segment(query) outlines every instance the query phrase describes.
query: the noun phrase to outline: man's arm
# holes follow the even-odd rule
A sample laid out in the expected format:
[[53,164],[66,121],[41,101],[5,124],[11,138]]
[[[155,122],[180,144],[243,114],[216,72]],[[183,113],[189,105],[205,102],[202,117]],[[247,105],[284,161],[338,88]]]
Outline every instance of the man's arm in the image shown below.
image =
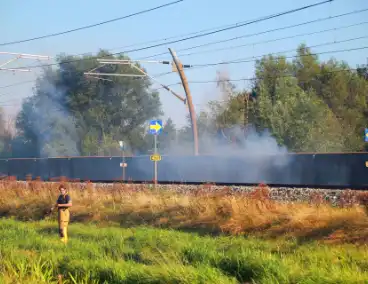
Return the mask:
[[69,203],[65,204],[57,204],[57,207],[71,207],[72,206],[72,202],[70,201]]
[[66,197],[67,204],[58,204],[57,207],[71,207],[72,205],[72,201],[69,195]]

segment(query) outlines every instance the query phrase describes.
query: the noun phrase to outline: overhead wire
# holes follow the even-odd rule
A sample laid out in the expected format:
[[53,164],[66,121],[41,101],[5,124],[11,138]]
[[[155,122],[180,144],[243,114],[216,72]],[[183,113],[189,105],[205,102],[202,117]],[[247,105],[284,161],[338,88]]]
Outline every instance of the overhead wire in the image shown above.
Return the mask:
[[12,45],[31,41],[57,36],[70,33],[77,31],[91,28],[109,23],[122,20],[125,19],[142,14],[150,12],[156,10],[179,3],[179,2],[183,2],[185,0],[179,0],[172,2],[168,3],[148,9],[137,12],[124,16],[105,21],[95,24],[85,26],[65,31],[56,33],[49,34],[37,37],[35,37],[27,39],[14,41],[10,42],[0,43],[0,46]]
[[[243,35],[221,40],[214,41],[202,44],[176,50],[176,52],[178,52],[190,50],[203,47],[237,40],[250,37],[256,36],[283,30],[301,26],[308,25],[310,24],[319,22],[329,20],[346,16],[361,13],[368,11],[368,8],[364,9],[357,10],[333,16],[326,17],[313,20],[297,24],[291,25],[286,26],[274,29],[271,29],[259,32],[248,34]],[[146,59],[155,57],[163,55],[170,54],[167,52],[164,52],[160,53],[145,57],[139,59]]]
[[[262,58],[267,56],[280,54],[282,53],[293,52],[296,50],[294,49],[288,49],[290,50],[286,50],[278,52],[264,54],[256,56],[249,57],[236,59],[228,61],[217,62],[213,63],[195,64],[194,64],[190,66],[192,67],[188,68],[188,71],[196,68],[200,68],[228,64],[234,64],[250,62],[255,62],[258,60],[254,58]],[[361,39],[368,38],[368,34],[367,36],[364,36],[338,41],[327,42],[320,44],[309,46],[308,47],[308,48],[312,48],[337,44],[352,41]],[[358,50],[366,49],[368,47],[365,46],[361,47],[344,49],[329,51],[311,53],[311,55],[319,55],[328,53],[347,52]],[[298,57],[304,55],[298,55],[294,56],[287,56],[284,58],[293,58]],[[305,55],[308,56],[309,54]]]
[[[285,75],[269,76],[264,76],[245,78],[232,79],[216,80],[192,81],[187,82],[190,84],[205,84],[209,83],[228,82],[251,81],[277,78],[291,78],[297,76],[294,74],[283,74]],[[346,68],[348,69],[343,69],[335,70],[324,72],[324,74],[331,74],[335,73],[346,72],[356,71],[359,69],[355,68]],[[171,84],[165,86],[168,86],[179,85],[182,83],[180,82],[179,82]],[[163,89],[163,87],[159,87],[161,88],[156,88],[150,90],[154,91],[162,89]],[[298,82],[308,82],[311,80],[298,80]],[[15,104],[13,105],[7,105],[10,106],[16,106],[20,104]],[[1,102],[0,103],[0,107],[2,107]]]
[[232,24],[224,25],[210,28],[197,31],[193,32],[176,35],[165,37],[158,39],[141,42],[123,46],[112,48],[107,49],[108,51],[136,46],[142,45],[159,42],[164,41],[166,41],[170,39],[185,37],[202,33],[209,31],[220,29],[233,26],[236,25],[242,24],[247,22],[249,21],[242,21],[244,22],[239,22]]
[[[229,82],[248,81],[253,81],[259,79],[278,78],[290,77],[294,77],[296,75],[294,74],[289,74],[287,75],[270,76],[262,77],[240,78],[236,79],[213,80],[192,81],[188,81],[188,84],[205,84],[210,83],[225,82]],[[325,74],[329,74],[343,72],[353,71],[357,71],[359,69],[355,68],[347,68],[349,69],[344,69],[336,70],[325,72]],[[181,85],[181,81],[176,83],[168,84],[167,86]],[[162,87],[158,88],[155,88],[151,90],[156,90],[165,89]]]
[[290,39],[296,38],[296,37],[313,35],[332,31],[337,31],[339,30],[357,26],[362,25],[368,24],[368,21],[364,21],[366,22],[362,22],[350,25],[343,26],[335,28],[328,29],[307,33],[303,33],[295,35],[280,38],[256,42],[239,45],[232,46],[215,49],[200,51],[189,53],[184,54],[180,54],[180,57],[191,56],[191,55],[202,54],[220,51],[227,50],[231,50],[244,47],[253,46],[261,44],[276,42],[281,40]]
[[[243,38],[250,37],[282,30],[291,28],[310,24],[314,23],[333,19],[355,14],[362,13],[368,11],[368,7],[367,9],[363,9],[357,10],[350,12],[318,19],[297,24],[283,27],[275,29],[268,30],[261,32],[239,36],[228,39],[216,41],[181,49],[176,50],[179,52],[193,49],[217,44],[237,40]],[[144,44],[165,41],[169,39],[181,37],[189,35],[198,34],[207,31],[212,30],[218,28],[216,28],[212,28],[208,29],[181,35],[173,36],[156,40],[149,41],[118,47],[105,49],[106,51],[110,51],[124,48],[136,46]],[[169,54],[169,52],[165,52],[139,58],[139,60],[151,58],[163,55]],[[73,56],[81,56],[90,54],[92,52],[86,52],[82,53],[76,54]],[[219,28],[231,26],[233,25],[227,25],[225,26],[217,27]],[[237,25],[241,23],[246,23],[244,22],[232,24]],[[182,56],[184,55],[179,55]]]
[[[230,61],[226,61],[214,63],[200,64],[194,65],[186,71],[195,70],[201,68],[209,67],[228,64],[233,64],[244,63],[255,62],[259,59],[254,58],[262,58],[266,56],[274,55],[279,54],[290,52],[294,52],[296,49],[289,49],[291,50],[286,50],[273,53],[269,53],[250,57],[237,59]],[[287,59],[290,58],[294,58],[306,56],[311,55],[318,55],[332,53],[348,52],[353,51],[367,49],[368,47],[359,47],[355,48],[327,51],[310,53],[310,54],[303,55],[283,56]],[[308,46],[308,48],[337,44],[350,41],[359,39],[368,38],[368,36],[362,36],[364,37],[359,37],[340,41],[336,41],[324,43],[312,46]],[[4,88],[13,86],[25,83],[31,82],[33,81],[26,81],[14,84],[5,86],[0,86],[0,88]],[[163,72],[165,73],[158,74],[154,76],[156,78],[160,76],[167,75],[175,72]],[[175,85],[182,84],[180,82],[172,84],[166,85],[168,87]],[[153,89],[156,90],[163,89],[161,87]]]
[[[285,78],[294,77],[297,75],[293,74],[283,74],[285,75],[269,76],[264,76],[245,78],[232,79],[216,80],[191,81],[188,81],[189,84],[205,84],[210,83],[229,82],[250,81],[269,79],[278,78]],[[324,72],[324,74],[331,74],[335,73],[346,72],[356,71],[359,69],[355,68],[346,68],[348,69],[343,69],[335,70]],[[181,82],[176,82],[178,83],[169,84],[165,86],[170,86],[179,85],[182,83]],[[155,91],[165,88],[162,87],[158,88],[154,88],[150,90]],[[298,80],[298,82],[307,82],[311,80],[309,80]],[[6,105],[9,106],[17,106],[20,104],[14,104],[12,105]],[[2,107],[1,103],[0,101],[0,107]],[[10,101],[5,101],[8,102]]]
[[2,86],[0,86],[0,89],[11,87],[12,87],[28,83],[34,82],[34,80],[26,80],[28,81],[24,81],[8,85]]
[[[284,53],[293,52],[296,50],[292,49],[286,50],[277,52],[264,54],[256,56],[249,57],[236,59],[229,61],[225,61],[213,63],[209,63],[189,65],[192,66],[185,71],[196,70],[202,68],[217,66],[222,65],[227,65],[243,63],[258,62],[256,61],[260,60],[255,58],[263,58],[267,56],[275,55]],[[287,59],[301,57],[311,55],[321,55],[325,54],[334,53],[348,52],[366,49],[368,48],[368,46],[364,46],[362,47],[352,48],[335,50],[319,52],[309,53],[311,54],[302,55],[282,56]],[[361,39],[368,38],[368,34],[367,36],[357,37],[339,41],[328,42],[311,46],[308,46],[308,48],[312,48],[337,44],[352,41]],[[168,75],[163,73],[161,76]],[[167,74],[174,73],[175,72],[170,72]]]
[[[255,62],[259,59],[254,58],[264,58],[262,57],[295,51],[295,49],[286,50],[277,52],[264,54],[256,56],[249,57],[237,59],[230,61],[226,61],[213,63],[199,64],[191,65],[191,67],[187,69],[187,71],[194,70],[201,68],[203,68],[221,65],[230,64],[247,63],[251,62]],[[311,53],[311,55],[318,55],[332,53],[349,52],[358,50],[367,49],[368,47],[360,47],[356,48],[344,49],[328,51]],[[359,37],[338,41],[328,42],[311,46],[308,46],[308,48],[311,48],[323,46],[337,44],[350,41],[366,38],[368,38],[368,36]],[[4,86],[0,86],[0,88],[4,88],[19,85],[24,83],[33,82],[31,81],[25,81],[23,82],[17,83],[10,85]],[[175,72],[165,72],[154,76],[155,78],[166,75],[174,73]],[[294,56],[283,56],[286,58],[296,58],[304,55],[296,55]],[[173,85],[177,85],[177,83],[173,84]],[[156,90],[161,89],[160,87]],[[172,85],[167,85],[168,87]],[[304,56],[308,56],[308,54]]]
[[[293,74],[284,74],[286,75],[269,76],[265,76],[245,78],[232,79],[216,80],[212,80],[194,81],[190,81],[187,83],[196,84],[210,83],[225,82],[229,82],[248,81],[252,81],[256,80],[263,79],[284,78],[294,77],[297,75]],[[355,68],[346,68],[348,69],[343,69],[335,70],[324,72],[324,74],[332,74],[336,73],[345,72],[357,71],[359,69]],[[301,82],[307,82],[310,80],[298,80]]]
[[[228,25],[215,27],[198,31],[185,34],[178,35],[149,41],[138,43],[133,44],[119,47],[105,49],[106,51],[110,51],[114,50],[119,49],[136,46],[144,44],[152,43],[156,42],[165,41],[169,39],[184,37],[189,35],[193,35],[202,33],[204,32],[213,30],[226,27],[237,26],[237,25],[249,22],[250,21],[245,21],[241,22],[236,22],[238,23]],[[368,11],[368,9],[364,9],[366,10],[359,10],[335,16],[331,18],[335,18],[334,17],[346,16],[346,15]],[[72,56],[81,56],[90,54],[92,52],[85,52],[83,53],[75,54]],[[144,59],[157,56],[160,55],[168,53],[166,52],[164,53],[158,54],[142,58],[140,59]],[[322,20],[329,19],[330,19],[331,17],[327,17]],[[183,50],[178,50],[181,51]]]
[[[287,50],[255,56],[244,58],[236,59],[232,61],[228,61],[216,63],[191,65],[185,69],[188,71],[199,68],[202,68],[206,66],[214,66],[226,64],[241,63],[251,62],[255,62],[254,58],[259,58],[270,55],[276,55],[274,54],[293,52],[295,51],[295,49]],[[362,22],[356,24],[345,26],[338,28],[334,28],[326,30],[303,34],[271,40],[265,41],[236,46],[233,46],[215,50],[215,51],[232,49],[240,47],[249,46],[276,41],[284,39],[292,38],[303,35],[320,33],[327,31],[334,31],[342,28],[346,28],[358,25],[364,24],[368,24],[368,21]],[[361,36],[363,37],[358,37],[345,40],[328,42],[316,45],[308,46],[308,48],[313,48],[323,46],[337,44],[357,40],[367,38],[368,36]],[[160,77],[175,73],[174,71],[158,74],[154,77]],[[198,54],[193,52],[192,54],[181,54],[180,57],[187,55]],[[207,53],[207,51],[197,52],[199,53]],[[349,51],[351,50],[346,50]]]
[[[315,20],[302,23],[294,25],[266,31],[259,33],[245,35],[243,36],[230,39],[228,40],[234,40],[238,38],[246,37],[247,36],[251,36],[268,32],[276,31],[282,29],[308,24],[319,21],[335,18],[362,12],[368,11],[368,9],[360,9],[362,10],[358,10],[342,14],[324,18],[317,19]],[[363,23],[359,23],[332,29],[326,30],[310,33],[308,34],[312,34],[319,33],[334,30],[351,27],[354,26],[367,23],[368,22],[361,22]],[[18,83],[14,84],[5,86],[1,86],[0,88],[4,88],[22,84],[27,83],[33,81],[25,81]],[[165,72],[160,74],[154,75],[154,77],[158,77],[166,75],[173,73],[174,72]],[[222,62],[220,63],[216,63],[215,65],[225,64],[236,63],[241,63],[239,62]],[[199,46],[194,46],[196,47],[185,48],[187,49],[183,49],[181,50],[186,50],[196,48]],[[295,50],[291,50],[289,51],[276,52],[278,53],[294,51]],[[294,35],[293,37],[300,36],[302,35]],[[207,43],[210,44],[214,44],[217,42],[213,42],[211,43]],[[192,68],[197,68],[200,66],[196,65],[198,66],[196,66]],[[292,37],[287,37],[285,38],[282,39],[290,38]],[[275,39],[275,41],[278,40],[282,40],[280,39]],[[182,55],[180,56],[186,56],[184,55],[186,54]],[[258,43],[254,43],[252,44],[256,44]],[[207,66],[209,66],[208,63]],[[305,35],[307,34],[302,34]],[[321,45],[316,45],[319,46]],[[157,88],[160,89],[162,88]]]
[[[233,64],[255,62],[258,60],[254,58],[262,58],[266,56],[284,53],[287,52],[295,52],[295,48],[290,50],[282,51],[274,53],[270,53],[246,58],[242,58],[231,61],[220,62],[216,63],[212,63],[192,65],[187,71],[196,69],[227,64]],[[347,52],[366,49],[368,48],[368,46],[363,47],[359,47],[355,48],[345,49],[336,50],[311,53],[304,55],[285,56],[285,58],[295,58],[312,55],[318,55],[332,53]],[[323,46],[337,44],[351,41],[361,39],[368,38],[368,34],[367,36],[363,36],[354,38],[347,39],[339,41],[328,42],[316,45],[310,46],[308,48],[318,47]],[[168,87],[175,85],[182,84],[180,83],[173,83],[175,84],[165,85]],[[165,72],[167,73],[162,73],[162,75],[166,75],[174,72]],[[158,88],[153,89],[155,90],[163,89],[162,87]],[[159,77],[159,74],[154,77],[156,78]],[[187,83],[193,83],[192,81]]]
[[[114,53],[104,56],[98,58],[103,58],[115,55],[119,55],[125,53],[130,53],[149,49],[165,45],[181,42],[197,38],[203,37],[222,32],[242,27],[248,25],[264,21],[286,15],[305,10],[314,7],[335,1],[336,0],[327,0],[313,4],[290,10],[267,16],[253,20],[240,24],[231,26],[226,28],[218,29],[211,32],[207,32],[184,38],[172,41],[148,46]],[[30,69],[31,68],[48,67],[52,66],[59,65],[59,63],[53,63],[49,64],[37,65],[31,66],[33,65],[14,68],[17,69],[26,68]],[[94,57],[91,58],[83,59],[77,59],[67,60],[62,62],[63,64],[84,61],[93,60],[96,58]]]

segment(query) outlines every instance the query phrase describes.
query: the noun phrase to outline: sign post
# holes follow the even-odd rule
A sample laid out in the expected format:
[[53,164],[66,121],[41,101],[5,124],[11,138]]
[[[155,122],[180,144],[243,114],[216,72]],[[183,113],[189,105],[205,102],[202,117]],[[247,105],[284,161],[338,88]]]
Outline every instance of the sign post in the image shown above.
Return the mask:
[[[157,169],[158,171],[157,166],[157,162],[155,159],[154,164],[154,183],[156,186],[157,182],[157,175],[158,177]],[[158,154],[157,153],[157,134],[155,134],[154,137],[154,155]]]
[[150,122],[149,129],[149,133],[153,135],[154,135],[154,152],[152,156],[150,158],[154,163],[154,183],[156,186],[157,182],[158,168],[157,162],[161,160],[161,156],[157,153],[157,136],[161,133],[162,129],[162,120],[151,120]]
[[119,141],[119,145],[122,152],[122,163],[120,163],[120,167],[122,167],[123,174],[122,179],[123,183],[125,180],[125,169],[127,166],[127,164],[125,162],[125,158],[124,145],[124,141]]
[[[368,142],[368,128],[365,128],[365,142]],[[368,161],[366,161],[365,164],[366,168],[368,168]]]

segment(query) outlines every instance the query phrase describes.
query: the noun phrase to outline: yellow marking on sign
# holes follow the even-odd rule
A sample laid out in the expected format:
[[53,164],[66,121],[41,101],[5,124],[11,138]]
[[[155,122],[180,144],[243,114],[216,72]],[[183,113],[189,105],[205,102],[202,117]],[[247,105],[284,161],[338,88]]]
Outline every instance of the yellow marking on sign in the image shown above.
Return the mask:
[[150,158],[151,161],[161,161],[162,158],[161,155],[157,154],[153,154],[155,155],[151,155]]

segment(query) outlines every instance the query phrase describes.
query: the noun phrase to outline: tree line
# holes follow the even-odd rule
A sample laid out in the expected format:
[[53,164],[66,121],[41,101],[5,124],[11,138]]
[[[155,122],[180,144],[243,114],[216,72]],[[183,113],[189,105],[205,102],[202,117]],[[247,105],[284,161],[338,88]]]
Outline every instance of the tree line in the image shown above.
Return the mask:
[[[227,78],[218,78],[218,86],[223,96],[223,100],[209,102],[208,108],[197,113],[200,153],[206,153],[205,140],[223,138],[228,144],[240,147],[227,130],[237,127],[245,137],[250,125],[258,132],[266,130],[274,137],[278,144],[296,152],[351,152],[368,150],[367,143],[364,142],[364,129],[368,127],[368,73],[367,66],[351,67],[346,63],[332,58],[324,62],[320,61],[306,45],[300,45],[297,49],[297,54],[293,60],[289,60],[284,56],[266,56],[256,62],[254,76],[249,89],[239,89]],[[0,148],[2,157],[36,157],[98,155],[120,155],[118,140],[124,140],[126,144],[126,154],[138,155],[151,153],[153,145],[152,136],[147,134],[148,120],[158,118],[163,115],[162,106],[158,92],[152,88],[152,83],[148,78],[110,77],[106,80],[99,80],[87,76],[83,73],[100,66],[96,60],[99,56],[110,59],[130,59],[125,55],[114,56],[103,50],[94,55],[78,57],[62,54],[57,57],[57,68],[45,67],[42,74],[37,80],[33,95],[24,100],[15,122],[16,132],[12,134],[5,122],[3,112],[0,113]],[[189,155],[193,141],[189,117],[188,125],[178,130],[170,118],[165,122],[163,132],[158,138],[160,153],[171,153],[179,144],[185,144]],[[100,73],[113,73],[138,74],[135,68],[128,65],[106,65],[99,68]]]

